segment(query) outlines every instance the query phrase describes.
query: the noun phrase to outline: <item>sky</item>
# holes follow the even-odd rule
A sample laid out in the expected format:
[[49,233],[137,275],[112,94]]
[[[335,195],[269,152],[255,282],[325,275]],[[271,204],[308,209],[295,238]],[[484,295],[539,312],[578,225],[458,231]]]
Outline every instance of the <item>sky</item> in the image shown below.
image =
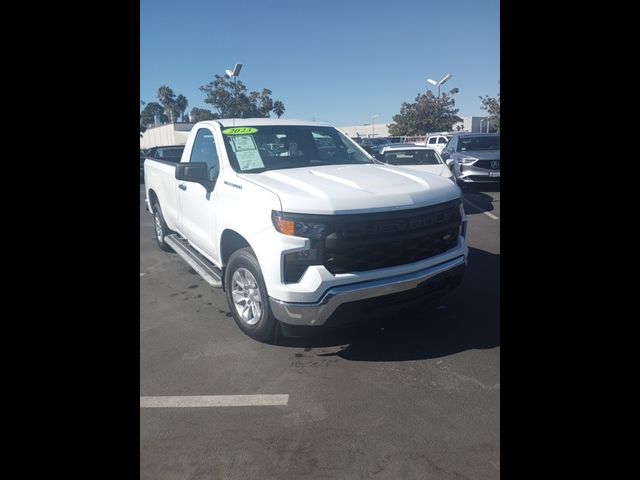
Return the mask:
[[140,99],[146,102],[156,101],[157,89],[165,84],[188,98],[189,106],[216,110],[204,102],[205,94],[198,89],[238,63],[243,64],[239,78],[250,91],[272,90],[272,100],[282,100],[286,109],[282,118],[323,121],[338,126],[371,124],[373,116],[379,114],[374,123],[390,123],[404,102],[414,102],[417,95],[435,87],[426,82],[428,77],[438,81],[447,74],[453,75],[440,89],[445,92],[457,86],[459,92],[455,97],[459,116],[484,116],[479,96],[486,95],[496,96],[500,88],[499,0],[452,0],[448,1],[416,0],[324,0],[320,2],[304,0],[140,0]]

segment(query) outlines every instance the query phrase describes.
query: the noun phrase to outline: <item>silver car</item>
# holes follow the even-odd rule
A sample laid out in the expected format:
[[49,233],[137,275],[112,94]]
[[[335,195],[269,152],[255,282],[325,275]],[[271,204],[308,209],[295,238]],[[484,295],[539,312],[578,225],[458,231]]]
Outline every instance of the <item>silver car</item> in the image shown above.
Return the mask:
[[457,181],[460,185],[485,182],[500,183],[500,135],[489,133],[459,133],[452,136],[442,153],[442,157],[450,168]]

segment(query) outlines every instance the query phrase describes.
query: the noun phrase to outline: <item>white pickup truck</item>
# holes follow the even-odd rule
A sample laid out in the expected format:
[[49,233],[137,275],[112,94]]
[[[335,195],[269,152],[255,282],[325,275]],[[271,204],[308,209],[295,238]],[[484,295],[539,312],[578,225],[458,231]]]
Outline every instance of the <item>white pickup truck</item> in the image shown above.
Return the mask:
[[193,127],[179,164],[149,158],[144,165],[147,210],[154,216],[156,238],[160,248],[177,253],[212,286],[223,288],[234,319],[243,332],[260,341],[272,341],[281,324],[305,326],[335,325],[388,308],[444,294],[459,284],[467,261],[466,220],[459,187],[446,178],[397,166],[380,164],[355,143],[332,126],[315,122],[267,119],[225,119],[200,122]]

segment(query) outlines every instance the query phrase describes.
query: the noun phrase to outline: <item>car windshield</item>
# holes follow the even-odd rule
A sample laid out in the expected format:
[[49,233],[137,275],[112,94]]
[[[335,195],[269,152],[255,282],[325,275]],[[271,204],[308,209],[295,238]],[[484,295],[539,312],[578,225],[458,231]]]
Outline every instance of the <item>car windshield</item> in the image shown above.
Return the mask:
[[459,137],[458,142],[457,151],[472,151],[495,150],[500,150],[500,136],[496,135],[490,135],[486,136],[467,136]]
[[396,165],[438,165],[443,163],[439,156],[434,150],[420,149],[414,150],[392,150],[384,152],[382,161],[389,164]]
[[359,150],[353,142],[332,127],[312,126],[270,126],[257,126],[222,128],[225,147],[232,167],[236,172],[249,173],[256,173],[273,170],[328,165],[351,164],[368,164],[373,163],[371,159]]
[[180,162],[182,154],[184,150],[184,147],[176,147],[174,148],[166,148],[158,149],[156,156],[157,158],[162,160]]

